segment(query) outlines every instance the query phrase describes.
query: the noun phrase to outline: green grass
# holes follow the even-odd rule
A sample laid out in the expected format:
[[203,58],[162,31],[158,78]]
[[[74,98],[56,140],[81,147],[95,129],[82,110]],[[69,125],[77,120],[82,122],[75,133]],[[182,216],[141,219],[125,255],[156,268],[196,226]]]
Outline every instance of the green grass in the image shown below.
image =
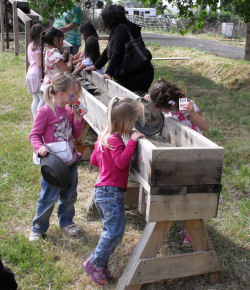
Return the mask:
[[[55,210],[51,220],[51,224],[46,239],[35,244],[30,244],[27,239],[40,190],[39,180],[40,176],[39,167],[32,165],[32,149],[28,139],[32,124],[32,119],[30,110],[31,98],[27,93],[25,86],[24,61],[24,56],[14,57],[12,53],[1,53],[0,58],[1,67],[0,74],[0,192],[0,257],[16,274],[17,281],[21,289],[98,289],[81,269],[81,262],[89,255],[96,245],[101,228],[101,223],[96,216],[86,216],[84,207],[95,180],[97,173],[82,164],[79,169],[79,196],[76,208],[76,221],[80,226],[83,234],[75,239],[70,239],[64,236],[59,230]],[[198,105],[210,124],[210,130],[206,136],[225,148],[225,155],[222,181],[223,185],[217,218],[208,220],[207,225],[222,267],[224,278],[223,283],[212,286],[206,283],[203,277],[173,280],[158,284],[144,286],[143,289],[247,289],[247,267],[249,224],[249,190],[250,186],[249,153],[249,145],[250,141],[249,132],[249,91],[226,86],[219,80],[213,82],[206,71],[197,69],[197,64],[194,60],[189,66],[186,62],[155,62],[155,79],[163,77],[170,81],[177,83]],[[111,259],[111,270],[115,273],[116,279],[120,276],[132,251],[145,225],[143,217],[139,216],[135,210],[128,210],[127,215],[128,222],[124,239]],[[178,223],[171,233],[166,252],[171,254],[182,250],[182,240],[177,233],[179,229]],[[177,49],[171,48],[163,50],[156,44],[154,52],[156,57],[159,51],[165,55],[173,53]],[[222,59],[207,55],[202,60],[205,68],[207,61],[212,62],[216,65]],[[194,50],[178,49],[183,55],[188,52],[197,60],[201,61],[201,56]],[[240,62],[231,61],[228,65],[228,71],[234,66],[245,66],[246,62]],[[115,289],[114,283],[104,289]]]

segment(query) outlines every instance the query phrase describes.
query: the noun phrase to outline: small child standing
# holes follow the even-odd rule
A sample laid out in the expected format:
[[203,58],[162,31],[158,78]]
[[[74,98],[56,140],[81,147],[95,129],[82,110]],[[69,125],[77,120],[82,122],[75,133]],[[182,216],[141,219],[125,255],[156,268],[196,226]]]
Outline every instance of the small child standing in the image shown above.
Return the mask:
[[135,124],[141,111],[141,104],[128,98],[119,99],[115,97],[110,102],[108,112],[108,118],[106,127],[99,137],[95,145],[94,151],[91,157],[91,162],[94,166],[98,166],[100,171],[99,181],[95,186],[95,203],[103,223],[103,230],[96,248],[89,258],[83,264],[84,269],[90,276],[93,281],[99,285],[106,285],[112,276],[107,267],[108,261],[111,255],[114,251],[116,247],[121,241],[123,237],[125,226],[125,215],[123,197],[123,193],[127,188],[130,161],[136,148],[138,139],[144,136],[142,133],[137,132],[133,133],[126,146],[122,140],[122,136],[127,136]]
[[[69,59],[66,64],[63,60],[63,55],[59,52],[63,45],[64,34],[61,30],[51,27],[43,32],[41,35],[42,53],[42,72],[44,66],[44,73],[45,75],[41,87],[41,91],[45,91],[46,87],[51,84],[52,79],[59,73],[66,72],[70,73],[72,68],[72,55],[69,55]],[[44,50],[44,44],[46,44],[46,48]]]
[[36,24],[31,27],[30,36],[31,41],[28,47],[27,52],[28,56],[29,66],[26,76],[26,83],[29,95],[30,94],[32,94],[33,100],[31,106],[31,111],[34,119],[38,109],[42,107],[44,104],[44,102],[42,94],[40,90],[41,84],[42,75],[41,62],[41,50],[40,35],[42,32],[43,28],[41,24]]
[[[72,74],[75,75],[76,75],[83,69],[89,66],[93,66],[93,63],[99,58],[100,54],[100,52],[98,40],[95,36],[91,36],[86,40],[85,47],[85,57],[82,61],[80,65],[78,64]],[[104,73],[104,69],[102,68],[99,70],[95,70],[99,73],[103,75]]]
[[80,160],[80,155],[76,150],[73,140],[78,138],[81,132],[83,125],[83,119],[77,112],[73,113],[71,109],[68,105],[70,102],[70,96],[73,92],[74,80],[70,77],[64,74],[60,74],[53,79],[51,84],[46,89],[44,93],[45,105],[38,112],[34,121],[31,133],[29,138],[35,153],[45,157],[49,151],[45,144],[64,141],[69,142],[69,146],[72,154],[72,160],[67,163],[71,174],[72,184],[68,190],[62,190],[47,183],[43,176],[41,179],[41,191],[37,206],[36,215],[33,220],[32,229],[28,240],[33,241],[41,239],[43,235],[47,230],[49,226],[49,220],[55,204],[59,197],[58,212],[58,216],[61,229],[68,235],[75,235],[79,232],[79,228],[74,224],[73,219],[75,212],[74,204],[77,198],[77,185],[78,181],[77,170],[78,161]]
[[[149,94],[145,96],[145,99],[149,101],[151,100],[160,111],[168,113],[176,119],[184,124],[190,128],[202,134],[201,130],[208,131],[209,125],[206,119],[202,117],[198,107],[191,99],[187,99],[187,103],[184,104],[180,111],[179,104],[179,98],[186,98],[185,93],[176,85],[166,81],[165,79],[160,79],[151,89]],[[189,235],[186,229],[183,230],[184,238],[184,244],[190,245],[191,241]]]

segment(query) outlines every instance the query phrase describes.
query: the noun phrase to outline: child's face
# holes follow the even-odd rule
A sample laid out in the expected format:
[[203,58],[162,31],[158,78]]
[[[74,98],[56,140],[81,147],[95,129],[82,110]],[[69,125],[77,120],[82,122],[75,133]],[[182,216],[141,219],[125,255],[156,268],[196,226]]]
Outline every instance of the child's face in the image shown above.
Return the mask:
[[54,46],[60,50],[62,48],[63,44],[64,37],[55,37],[54,40]]
[[65,92],[60,91],[56,93],[55,98],[58,104],[59,102],[61,107],[62,105],[62,107],[68,104],[70,104],[70,95],[73,94],[73,86],[70,88]]

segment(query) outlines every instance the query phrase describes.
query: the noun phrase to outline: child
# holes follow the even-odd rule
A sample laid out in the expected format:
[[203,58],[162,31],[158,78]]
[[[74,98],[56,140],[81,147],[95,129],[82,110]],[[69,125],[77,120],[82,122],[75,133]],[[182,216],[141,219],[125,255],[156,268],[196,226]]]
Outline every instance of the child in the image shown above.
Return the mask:
[[[66,72],[70,73],[72,68],[72,55],[69,56],[69,60],[66,64],[63,60],[63,56],[59,51],[63,45],[64,35],[62,31],[53,27],[51,27],[42,33],[41,39],[42,45],[42,56],[43,58],[42,65],[44,65],[44,70],[45,76],[42,83],[41,87],[41,91],[45,91],[46,87],[51,84],[51,81],[55,75],[60,74],[58,73]],[[44,42],[47,45],[43,54],[44,46]]]
[[203,134],[201,130],[208,131],[209,127],[207,120],[203,117],[202,117],[200,112],[196,104],[192,100],[188,99],[188,102],[183,106],[181,112],[179,109],[179,98],[186,98],[185,93],[177,86],[161,78],[151,89],[149,95],[146,95],[145,98],[146,100],[150,100],[154,103],[157,108],[163,112],[169,113],[175,118],[194,130],[201,134]]
[[137,120],[141,109],[141,104],[128,98],[119,99],[115,97],[111,100],[108,111],[108,119],[106,127],[95,144],[95,149],[90,159],[92,164],[99,167],[100,171],[99,181],[95,186],[95,203],[103,223],[103,230],[96,248],[89,258],[83,263],[83,267],[90,276],[93,281],[99,285],[105,285],[112,277],[107,267],[108,259],[114,251],[116,246],[121,242],[124,233],[125,223],[125,216],[123,198],[123,193],[127,187],[129,168],[129,164],[137,145],[137,140],[145,135],[138,132],[133,133],[127,145],[123,144],[122,136],[127,136]]
[[[76,75],[83,69],[89,66],[92,66],[95,61],[99,58],[100,54],[98,39],[96,37],[92,36],[91,36],[86,40],[85,47],[85,57],[80,65],[78,64],[76,68],[72,74],[75,75]],[[104,73],[103,67],[102,69],[96,71],[103,75]]]
[[31,41],[28,47],[27,51],[29,63],[29,67],[28,71],[26,75],[26,83],[29,95],[30,94],[32,94],[33,99],[31,107],[31,110],[34,120],[37,110],[44,105],[44,102],[41,91],[40,91],[42,75],[41,64],[41,52],[40,35],[43,29],[42,25],[40,24],[36,24],[31,27],[30,36]]
[[[208,131],[209,127],[207,120],[203,117],[202,117],[200,112],[196,104],[192,100],[188,99],[188,102],[183,106],[181,112],[179,106],[179,98],[186,98],[185,93],[176,85],[166,81],[165,79],[160,79],[151,89],[149,94],[145,96],[145,99],[154,103],[157,108],[163,112],[169,113],[176,119],[199,133],[202,134],[201,130]],[[191,241],[186,229],[183,230],[184,238],[184,243],[189,245]]]
[[73,113],[70,107],[65,105],[70,104],[70,96],[73,92],[73,88],[74,82],[72,78],[64,74],[60,74],[53,79],[51,84],[46,89],[44,93],[44,97],[46,105],[39,110],[36,116],[30,136],[30,141],[33,147],[34,152],[42,156],[46,156],[48,152],[46,145],[48,143],[54,143],[62,141],[68,141],[72,154],[72,160],[67,164],[71,173],[72,185],[68,190],[63,191],[47,183],[43,177],[41,179],[41,192],[37,206],[36,215],[33,220],[32,230],[29,237],[30,241],[40,240],[49,227],[49,220],[54,206],[59,196],[58,212],[58,216],[61,229],[68,235],[75,235],[79,232],[79,228],[74,224],[73,219],[75,212],[74,204],[77,198],[77,166],[80,159],[80,155],[76,150],[73,140],[78,138],[83,126],[83,118],[76,113]]
[[[86,23],[81,25],[79,30],[80,30],[81,37],[84,41],[85,43],[89,36],[96,36],[94,37],[98,38],[98,35],[95,28],[92,24],[93,23],[88,22]],[[81,63],[85,57],[85,47],[82,51],[77,53],[73,58],[73,65],[81,64]]]

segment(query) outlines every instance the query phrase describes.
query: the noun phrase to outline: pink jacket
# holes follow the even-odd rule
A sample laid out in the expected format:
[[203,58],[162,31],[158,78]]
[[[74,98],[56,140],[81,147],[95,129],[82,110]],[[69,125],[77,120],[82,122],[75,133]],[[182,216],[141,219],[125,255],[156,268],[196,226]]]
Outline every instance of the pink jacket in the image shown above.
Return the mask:
[[137,142],[131,139],[130,139],[126,147],[120,135],[112,134],[109,139],[109,143],[112,149],[109,149],[103,146],[103,153],[101,150],[97,141],[95,144],[95,148],[93,153],[91,157],[91,163],[95,166],[99,167],[100,172],[100,176],[99,181],[96,185],[96,187],[101,186],[114,186],[122,188],[126,190],[128,181],[129,169],[129,164],[132,157],[136,149]]

